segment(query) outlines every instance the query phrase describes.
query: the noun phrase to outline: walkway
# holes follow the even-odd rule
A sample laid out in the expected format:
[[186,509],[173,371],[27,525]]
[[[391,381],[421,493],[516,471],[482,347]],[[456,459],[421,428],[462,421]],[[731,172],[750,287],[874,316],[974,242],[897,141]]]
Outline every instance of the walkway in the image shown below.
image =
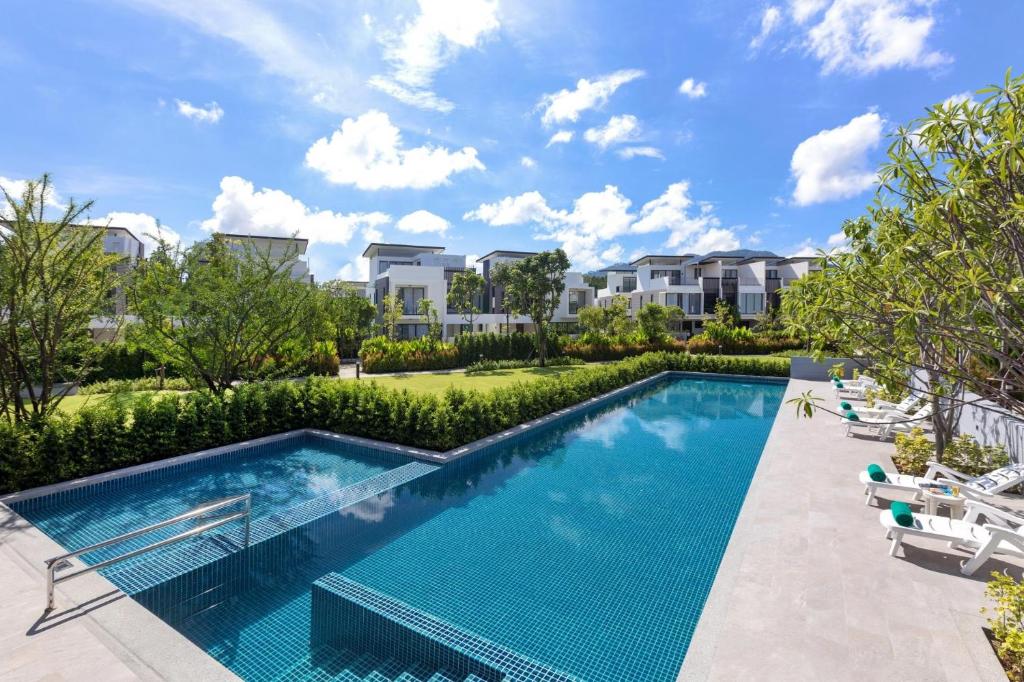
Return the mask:
[[[890,470],[893,445],[864,438],[845,438],[837,417],[819,412],[812,420],[796,418],[794,406],[784,404],[772,432],[678,680],[854,680],[877,679],[988,681],[1006,679],[982,631],[985,581],[992,570],[1005,570],[1020,580],[1024,562],[992,560],[972,577],[959,575],[959,561],[967,555],[943,544],[916,538],[906,539],[898,558],[889,557],[876,506],[866,507],[857,474],[874,461]],[[813,388],[817,396],[832,396],[826,383],[792,380],[787,391],[787,400]],[[1009,500],[1005,506],[1024,510],[1024,500]]]

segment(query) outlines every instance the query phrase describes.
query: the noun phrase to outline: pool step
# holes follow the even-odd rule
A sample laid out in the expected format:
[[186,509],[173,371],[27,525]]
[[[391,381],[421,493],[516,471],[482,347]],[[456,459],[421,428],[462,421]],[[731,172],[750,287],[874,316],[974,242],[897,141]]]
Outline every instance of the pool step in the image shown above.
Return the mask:
[[394,659],[381,659],[371,654],[358,654],[345,649],[339,650],[329,646],[320,646],[287,671],[274,679],[278,682],[485,682],[475,675],[461,677],[443,669],[432,668],[419,662],[406,664]]

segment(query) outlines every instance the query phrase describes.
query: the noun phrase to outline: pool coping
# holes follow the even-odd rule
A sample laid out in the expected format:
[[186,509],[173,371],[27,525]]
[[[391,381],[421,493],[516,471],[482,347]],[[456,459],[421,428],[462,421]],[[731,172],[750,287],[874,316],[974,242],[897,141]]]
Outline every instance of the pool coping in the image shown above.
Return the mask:
[[[660,372],[467,444],[442,452],[315,429],[299,429],[225,445],[68,481],[12,493],[0,497],[0,548],[16,554],[23,568],[38,574],[42,605],[43,561],[67,551],[11,508],[11,504],[220,455],[240,449],[282,441],[307,434],[347,444],[378,449],[434,464],[445,464],[548,425],[667,378],[684,377],[705,380],[788,384],[788,377],[711,373],[667,370]],[[81,615],[101,634],[94,634],[96,640],[82,646],[107,648],[144,679],[191,680],[238,680],[237,676],[173,628],[133,600],[106,578],[95,572],[56,587],[59,614],[76,610],[96,600],[98,595],[117,595],[110,601]],[[4,658],[5,649],[19,645],[12,640],[0,643],[0,659]],[[46,673],[45,662],[38,661],[40,677]],[[0,561],[0,581],[8,566]]]

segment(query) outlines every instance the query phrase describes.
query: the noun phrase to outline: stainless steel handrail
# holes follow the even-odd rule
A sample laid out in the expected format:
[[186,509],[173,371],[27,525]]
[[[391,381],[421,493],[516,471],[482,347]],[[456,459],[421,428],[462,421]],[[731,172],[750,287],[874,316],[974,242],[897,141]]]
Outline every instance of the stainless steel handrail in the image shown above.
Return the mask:
[[[239,519],[244,519],[244,546],[248,547],[250,540],[251,495],[247,493],[207,502],[177,516],[53,558],[45,561],[47,576],[47,602],[46,611],[53,610],[55,585],[87,573],[95,571],[148,552],[195,536]],[[57,569],[69,567],[62,562],[105,547],[117,544],[190,519],[198,519],[211,512],[231,506],[243,502],[243,510],[236,512],[204,518],[207,523],[165,539],[83,568],[75,572],[59,576],[55,575]]]

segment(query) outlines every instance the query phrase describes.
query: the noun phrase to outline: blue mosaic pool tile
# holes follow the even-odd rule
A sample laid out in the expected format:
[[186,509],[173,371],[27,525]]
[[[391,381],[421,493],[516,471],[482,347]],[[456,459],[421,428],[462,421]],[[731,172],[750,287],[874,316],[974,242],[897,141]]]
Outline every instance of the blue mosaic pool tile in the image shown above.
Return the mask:
[[378,654],[421,660],[445,669],[430,679],[450,679],[446,674],[463,677],[474,675],[488,682],[570,682],[574,678],[460,628],[338,574],[327,574],[313,584],[311,641],[314,646],[335,643],[361,647]]

